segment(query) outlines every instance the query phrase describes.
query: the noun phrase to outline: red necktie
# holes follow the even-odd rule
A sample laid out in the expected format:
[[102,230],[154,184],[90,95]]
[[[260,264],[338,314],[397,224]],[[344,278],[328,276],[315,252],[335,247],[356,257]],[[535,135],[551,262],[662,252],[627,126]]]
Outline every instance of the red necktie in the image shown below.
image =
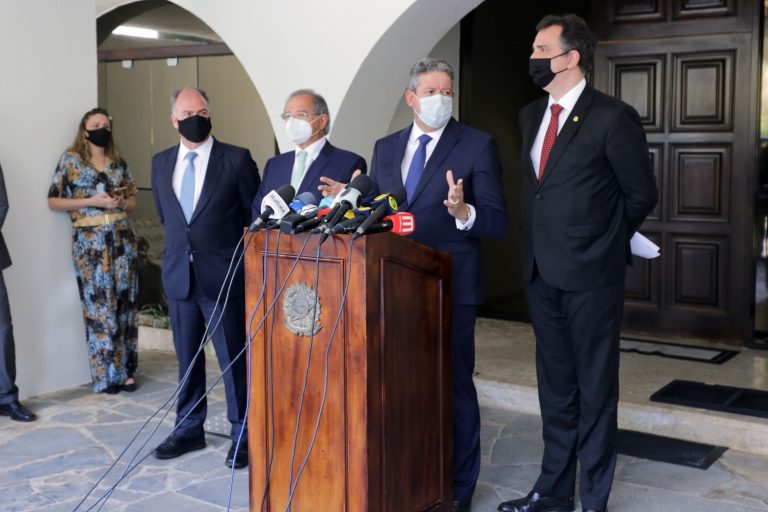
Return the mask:
[[545,136],[541,153],[538,175],[538,181],[540,182],[551,150],[553,146],[558,133],[558,123],[559,115],[562,111],[563,107],[557,104],[551,104],[551,118]]

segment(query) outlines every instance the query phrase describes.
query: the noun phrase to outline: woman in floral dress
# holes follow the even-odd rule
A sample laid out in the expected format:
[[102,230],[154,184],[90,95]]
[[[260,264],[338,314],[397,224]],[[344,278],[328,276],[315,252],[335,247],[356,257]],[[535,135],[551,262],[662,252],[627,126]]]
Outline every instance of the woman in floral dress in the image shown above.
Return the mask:
[[112,394],[122,391],[135,391],[134,378],[138,364],[137,342],[137,298],[138,286],[137,251],[135,234],[126,217],[136,206],[136,187],[125,162],[121,157],[112,139],[111,119],[104,109],[94,108],[83,116],[73,145],[60,157],[48,195],[48,204],[51,209],[68,212],[73,224],[72,252],[85,323],[87,345],[94,391]]

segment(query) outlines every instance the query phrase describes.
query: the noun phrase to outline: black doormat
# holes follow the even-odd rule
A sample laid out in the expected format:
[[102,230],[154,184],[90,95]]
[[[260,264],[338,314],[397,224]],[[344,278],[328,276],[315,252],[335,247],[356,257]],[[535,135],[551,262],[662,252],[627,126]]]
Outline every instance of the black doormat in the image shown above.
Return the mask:
[[620,351],[625,352],[659,356],[676,359],[694,361],[715,364],[722,364],[730,359],[739,353],[740,351],[705,347],[693,345],[678,344],[658,341],[636,339],[622,337],[620,340]]
[[651,401],[662,402],[672,404],[758,417],[768,418],[768,391],[711,384],[682,380],[674,380],[650,396]]
[[729,448],[676,439],[667,437],[627,430],[618,430],[618,452],[624,455],[645,459],[681,465],[706,470]]

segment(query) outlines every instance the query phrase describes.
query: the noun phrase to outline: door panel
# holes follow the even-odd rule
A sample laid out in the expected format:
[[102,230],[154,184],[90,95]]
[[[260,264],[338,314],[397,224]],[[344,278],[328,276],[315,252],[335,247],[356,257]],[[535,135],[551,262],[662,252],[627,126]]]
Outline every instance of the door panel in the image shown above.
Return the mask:
[[751,301],[754,269],[751,234],[755,172],[756,127],[757,40],[756,24],[748,15],[759,18],[759,2],[742,0],[676,0],[672,2],[605,1],[597,12],[612,13],[609,22],[601,26],[594,78],[594,86],[629,103],[638,110],[647,133],[649,151],[659,190],[659,204],[640,230],[662,248],[662,257],[651,262],[639,261],[628,271],[624,329],[664,336],[691,336],[740,343],[752,338]]

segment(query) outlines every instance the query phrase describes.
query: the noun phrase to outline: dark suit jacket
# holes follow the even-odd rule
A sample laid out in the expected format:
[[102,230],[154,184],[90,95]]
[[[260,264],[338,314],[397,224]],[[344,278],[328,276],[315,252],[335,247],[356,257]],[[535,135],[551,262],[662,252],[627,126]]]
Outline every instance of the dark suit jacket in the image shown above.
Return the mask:
[[656,204],[657,192],[644,132],[637,112],[627,104],[587,86],[579,98],[556,139],[546,165],[541,183],[535,177],[530,152],[545,112],[549,97],[544,97],[524,107],[518,116],[523,135],[522,156],[522,211],[521,222],[523,279],[527,282],[533,278],[534,261],[542,279],[551,286],[565,290],[584,290],[622,282],[625,276],[627,263],[631,263],[629,240]]
[[[9,209],[9,205],[2,168],[0,166],[0,229],[4,224],[5,219]],[[11,259],[1,231],[0,233],[0,271],[3,270],[11,265]]]
[[[501,181],[501,171],[495,140],[488,134],[459,123],[451,118],[426,165],[411,202],[402,209],[414,213],[416,230],[410,238],[438,250],[450,253],[452,258],[453,298],[454,305],[480,305],[484,300],[484,291],[480,237],[502,237],[508,227]],[[376,143],[371,163],[371,177],[374,182],[374,194],[402,187],[401,164],[412,125],[404,129],[381,139]],[[443,201],[448,196],[447,170],[452,170],[455,180],[463,178],[465,201],[475,207],[477,216],[471,230],[462,232],[456,228],[455,219],[449,215]]]
[[[188,226],[180,204],[172,188],[172,178],[179,146],[174,146],[155,155],[152,162],[152,185],[155,204],[159,218],[165,229],[165,242],[162,265],[162,281],[166,295],[172,300],[185,300],[189,293],[189,258],[192,253],[196,279],[206,297],[215,300],[223,283],[231,258],[245,227],[249,225],[251,201],[257,192],[260,180],[257,167],[247,149],[227,144],[214,140],[202,192]],[[230,293],[235,296],[244,294],[244,282],[241,264]]]
[[[327,139],[317,158],[309,167],[296,194],[308,191],[313,193],[319,200],[323,198],[317,187],[322,183],[318,179],[322,176],[344,183],[348,183],[354,171],[360,169],[364,174],[367,169],[366,161],[357,154],[335,147]],[[263,182],[252,204],[252,218],[256,218],[261,212],[261,202],[266,194],[290,182],[295,158],[295,151],[290,151],[276,156],[268,160],[264,170]]]

